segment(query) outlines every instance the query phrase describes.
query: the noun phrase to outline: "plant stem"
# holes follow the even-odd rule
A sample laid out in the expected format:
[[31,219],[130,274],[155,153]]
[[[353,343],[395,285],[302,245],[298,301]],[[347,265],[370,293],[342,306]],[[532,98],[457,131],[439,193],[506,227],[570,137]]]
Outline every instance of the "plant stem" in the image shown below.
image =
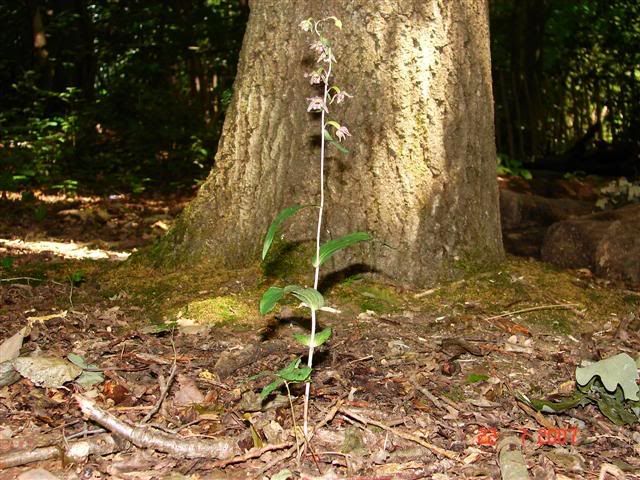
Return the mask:
[[[332,64],[330,55],[328,61],[328,66],[324,80],[324,89],[323,102],[325,107],[321,111],[321,130],[320,135],[321,139],[320,150],[320,200],[319,204],[316,237],[316,254],[315,258],[319,260],[321,234],[324,206],[324,174],[325,152],[325,119],[326,113],[325,109],[328,101],[329,83],[329,79],[331,74]],[[312,369],[313,360],[315,337],[317,321],[315,309],[311,309],[311,327],[307,366]],[[304,418],[303,431],[306,438],[308,434],[308,411],[310,396],[311,381],[307,381],[305,388],[304,409]],[[315,265],[313,288],[317,290],[319,283],[319,276],[320,264]]]

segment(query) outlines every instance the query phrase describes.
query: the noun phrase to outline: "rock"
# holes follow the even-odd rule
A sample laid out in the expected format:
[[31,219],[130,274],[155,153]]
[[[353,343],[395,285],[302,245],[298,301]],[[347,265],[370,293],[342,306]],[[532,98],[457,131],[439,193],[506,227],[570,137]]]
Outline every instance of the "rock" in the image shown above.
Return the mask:
[[568,218],[582,216],[593,212],[593,207],[591,203],[565,198],[548,198],[535,195],[518,193],[503,189],[500,194],[500,206],[502,226],[503,230],[511,230],[537,226],[548,226],[554,223]]
[[509,190],[501,190],[500,197],[500,204],[503,239],[506,250],[512,254],[530,257],[539,257],[542,244],[548,227],[558,221],[591,213],[593,208],[591,203],[564,198],[548,198],[531,194],[514,192]]
[[543,260],[564,268],[590,268],[597,275],[613,280],[621,280],[632,285],[640,285],[640,205],[629,205],[618,209],[565,220],[556,223],[549,228],[543,242],[541,256]]

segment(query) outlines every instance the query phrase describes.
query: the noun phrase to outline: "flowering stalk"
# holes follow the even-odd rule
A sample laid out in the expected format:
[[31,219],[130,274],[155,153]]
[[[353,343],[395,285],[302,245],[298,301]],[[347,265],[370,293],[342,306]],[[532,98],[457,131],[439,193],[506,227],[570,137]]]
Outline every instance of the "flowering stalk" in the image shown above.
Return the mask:
[[[311,335],[293,335],[298,341],[309,348],[307,365],[300,366],[301,358],[294,360],[284,368],[274,373],[276,379],[262,389],[261,395],[264,399],[283,384],[306,382],[304,405],[304,435],[308,438],[308,416],[310,396],[310,379],[315,348],[330,339],[332,329],[328,327],[317,333],[317,312],[324,307],[324,298],[318,290],[320,266],[337,252],[356,243],[371,240],[371,236],[366,232],[354,232],[328,241],[321,245],[321,233],[325,206],[324,175],[325,156],[327,143],[332,144],[342,153],[349,153],[339,142],[351,135],[346,127],[333,120],[328,119],[329,112],[328,105],[341,102],[352,95],[329,83],[335,61],[329,42],[320,34],[320,27],[323,22],[330,20],[340,29],[342,24],[336,17],[328,17],[319,21],[305,20],[300,25],[305,32],[313,32],[318,38],[310,47],[317,55],[317,61],[320,65],[316,70],[305,75],[312,85],[321,85],[322,95],[308,98],[307,112],[320,112],[321,139],[319,175],[320,191],[320,198],[316,231],[315,256],[312,263],[314,270],[313,288],[306,288],[296,285],[288,285],[284,287],[271,286],[263,295],[260,301],[260,313],[266,315],[287,295],[292,295],[311,311]],[[269,227],[264,239],[261,259],[265,259],[280,227],[288,219],[305,207],[304,205],[293,205],[285,208],[279,212]]]
[[[326,142],[328,138],[335,143],[327,129],[331,125],[335,130],[336,137],[341,140],[350,135],[346,127],[340,125],[334,121],[327,121],[328,105],[335,100],[338,104],[350,95],[334,86],[329,87],[333,64],[335,59],[328,41],[322,37],[319,28],[324,21],[332,20],[336,26],[341,29],[341,23],[336,17],[330,17],[314,22],[310,19],[301,22],[300,26],[303,31],[313,31],[319,39],[311,44],[311,49],[318,54],[317,63],[326,63],[326,69],[322,67],[305,76],[309,78],[311,84],[323,84],[323,97],[309,97],[307,111],[319,111],[321,115],[320,122],[320,152],[319,181],[320,197],[316,233],[316,259],[320,259],[321,237],[325,200],[324,185],[324,173]],[[315,344],[315,338],[317,323],[316,311],[311,309],[311,327],[307,366],[312,369]],[[311,382],[307,381],[305,387],[304,410],[304,423],[303,429],[305,438],[308,434],[308,412]],[[315,261],[314,266],[314,276],[313,289],[317,291],[319,283],[320,261]],[[334,90],[335,94],[331,95]]]

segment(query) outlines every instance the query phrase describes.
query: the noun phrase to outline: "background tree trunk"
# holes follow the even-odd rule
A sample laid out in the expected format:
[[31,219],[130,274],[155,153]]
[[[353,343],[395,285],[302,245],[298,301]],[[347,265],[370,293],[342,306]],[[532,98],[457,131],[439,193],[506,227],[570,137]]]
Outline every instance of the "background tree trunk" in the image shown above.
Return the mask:
[[[306,111],[306,98],[316,93],[303,75],[314,68],[314,58],[308,47],[312,38],[297,27],[301,20],[335,15],[345,24],[342,33],[327,23],[325,28],[337,58],[335,84],[355,96],[345,104],[332,107],[331,116],[349,128],[354,135],[344,143],[351,151],[347,156],[328,146],[325,240],[358,230],[370,231],[378,241],[334,256],[333,271],[355,263],[365,264],[397,280],[424,287],[454,276],[462,269],[497,262],[503,255],[499,222],[487,6],[486,0],[447,1],[443,0],[354,0],[350,2],[291,0],[284,9],[280,0],[258,0],[251,2],[251,14],[243,44],[233,99],[227,115],[214,169],[167,239],[167,254],[175,260],[209,261],[229,267],[245,266],[258,259],[264,233],[278,211],[292,204],[318,204],[318,120]],[[312,239],[314,231],[312,208],[291,222],[287,239],[294,241]]]

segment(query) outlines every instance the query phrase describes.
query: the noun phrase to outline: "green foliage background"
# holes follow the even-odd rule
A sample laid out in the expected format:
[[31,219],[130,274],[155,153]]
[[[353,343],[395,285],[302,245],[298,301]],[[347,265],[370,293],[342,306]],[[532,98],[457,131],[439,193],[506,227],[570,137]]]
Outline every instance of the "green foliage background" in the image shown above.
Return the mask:
[[[0,58],[0,189],[19,189],[27,185],[69,187],[75,184],[62,181],[72,179],[83,184],[118,186],[126,190],[140,191],[146,186],[190,182],[205,175],[211,166],[224,113],[229,100],[248,10],[241,2],[231,0],[207,1],[174,0],[165,2],[133,0],[106,0],[90,2],[46,1],[34,2],[1,2],[0,19],[4,27],[0,33],[4,53]],[[38,49],[38,39],[45,42]]]
[[[65,0],[32,0],[28,2],[0,2],[0,51],[0,190],[22,190],[33,187],[56,188],[70,193],[80,188],[138,191],[189,185],[205,176],[211,167],[236,71],[236,65],[249,10],[247,0],[97,0],[84,2]],[[573,148],[606,150],[612,154],[635,155],[640,149],[640,3],[635,0],[491,0],[490,7],[497,143],[503,169],[519,174],[523,162],[569,151]]]

